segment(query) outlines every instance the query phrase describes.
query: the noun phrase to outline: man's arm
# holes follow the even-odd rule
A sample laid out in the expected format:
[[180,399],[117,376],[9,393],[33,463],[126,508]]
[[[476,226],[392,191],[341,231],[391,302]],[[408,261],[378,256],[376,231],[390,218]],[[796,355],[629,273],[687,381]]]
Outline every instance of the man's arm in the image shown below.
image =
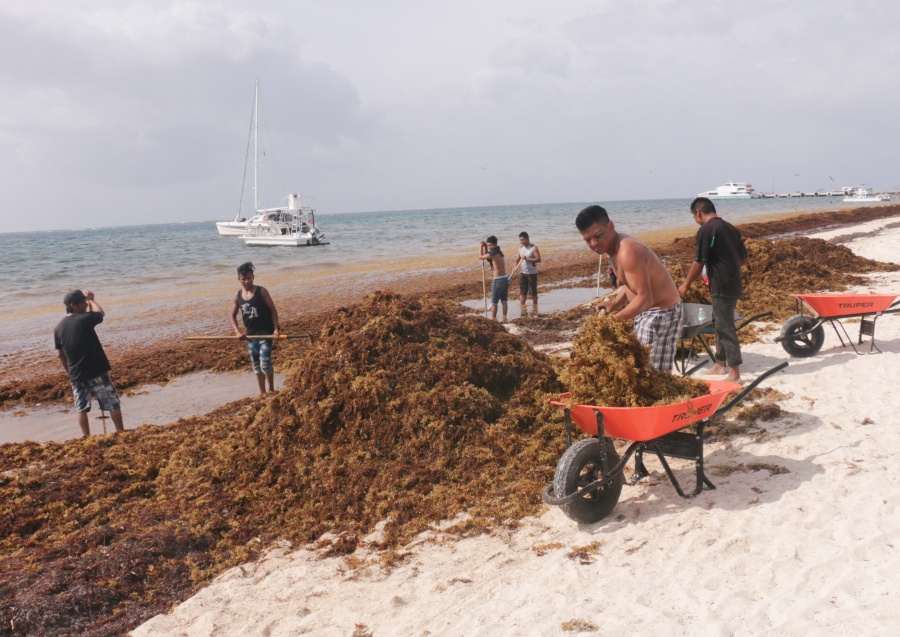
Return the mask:
[[237,296],[235,296],[232,307],[232,311],[230,316],[230,320],[235,336],[243,340],[247,337],[240,331],[236,318],[240,309],[238,303]]
[[58,356],[63,368],[68,376],[68,368],[67,357],[62,349],[57,349]]
[[491,259],[491,255],[488,254],[488,252],[485,241],[481,241],[480,248],[479,259],[483,260],[487,260]]
[[602,310],[606,310],[609,313],[613,312],[615,308],[621,304],[626,294],[625,286],[621,286],[617,288],[613,297],[605,299],[597,305],[596,309],[598,313]]
[[88,304],[88,311],[99,313],[101,316],[105,316],[105,313],[101,306],[95,301],[93,292],[89,290],[84,290],[85,297]]
[[649,271],[645,258],[645,251],[650,249],[642,244],[630,241],[620,246],[618,264],[626,285],[621,287],[624,294],[626,286],[630,289],[632,295],[627,305],[615,314],[617,318],[624,320],[631,319],[654,306],[654,299]]
[[262,298],[271,312],[274,329],[273,336],[279,336],[279,328],[280,326],[278,313],[273,300],[267,289],[263,288],[262,293]]
[[704,263],[698,261],[694,261],[690,269],[688,274],[683,283],[678,289],[679,295],[683,298],[694,281],[699,277],[702,272]]
[[542,261],[540,253],[536,245],[534,248],[533,256],[534,255],[532,259],[530,259],[531,261],[535,263],[539,263]]

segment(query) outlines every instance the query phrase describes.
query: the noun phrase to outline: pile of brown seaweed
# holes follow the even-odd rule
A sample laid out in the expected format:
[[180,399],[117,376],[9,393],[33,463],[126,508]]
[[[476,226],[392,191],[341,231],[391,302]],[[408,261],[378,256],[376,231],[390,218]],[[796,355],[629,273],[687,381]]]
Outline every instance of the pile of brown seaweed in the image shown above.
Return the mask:
[[572,359],[561,375],[561,382],[571,393],[569,401],[571,405],[582,404],[621,407],[649,406],[674,403],[709,393],[708,385],[701,381],[656,370],[650,366],[649,350],[637,340],[630,325],[608,315],[597,315],[588,319],[573,342]]
[[743,271],[744,297],[739,306],[745,314],[772,311],[776,320],[785,320],[796,314],[795,300],[789,294],[797,294],[845,290],[848,286],[862,284],[865,280],[860,273],[899,271],[900,265],[893,263],[885,263],[857,256],[849,248],[823,240],[804,237],[795,237],[774,241],[759,239],[747,239],[745,243],[750,256],[748,265]]
[[457,316],[454,306],[439,300],[377,293],[358,306],[340,310],[324,323],[319,338],[278,395],[269,400],[249,399],[230,404],[205,417],[183,420],[168,427],[145,427],[119,435],[43,445],[29,443],[0,446],[0,630],[24,634],[118,635],[193,593],[197,587],[225,569],[248,560],[276,540],[315,544],[333,554],[350,553],[379,522],[387,521],[373,546],[391,551],[431,525],[464,512],[468,514],[453,530],[463,534],[509,524],[540,509],[540,494],[564,448],[560,410],[547,405],[546,398],[560,390],[549,360],[495,323],[473,316]]

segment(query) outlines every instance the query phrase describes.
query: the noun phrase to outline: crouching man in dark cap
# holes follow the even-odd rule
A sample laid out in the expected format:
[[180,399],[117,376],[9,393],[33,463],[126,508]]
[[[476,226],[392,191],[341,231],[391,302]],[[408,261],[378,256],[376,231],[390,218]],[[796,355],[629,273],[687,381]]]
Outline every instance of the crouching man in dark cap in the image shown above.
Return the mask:
[[94,294],[89,290],[72,290],[63,297],[67,315],[55,328],[54,339],[59,358],[69,377],[73,392],[78,423],[85,438],[90,435],[88,417],[92,396],[96,396],[101,409],[109,411],[117,432],[124,430],[118,395],[108,376],[110,365],[94,328],[103,321],[105,312],[94,299]]

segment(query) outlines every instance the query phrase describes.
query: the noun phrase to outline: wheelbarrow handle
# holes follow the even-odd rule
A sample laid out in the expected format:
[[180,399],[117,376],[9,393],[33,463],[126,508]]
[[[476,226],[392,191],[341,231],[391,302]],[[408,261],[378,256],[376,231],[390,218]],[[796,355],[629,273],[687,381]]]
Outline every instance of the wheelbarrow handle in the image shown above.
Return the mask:
[[736,328],[736,330],[740,330],[749,324],[757,320],[768,317],[772,316],[774,312],[769,311],[760,313],[753,316],[742,321]]
[[719,415],[728,411],[740,402],[749,393],[770,376],[782,370],[788,366],[788,362],[783,362],[778,365],[768,370],[762,374],[746,387],[733,399],[728,403],[717,410],[714,415]]

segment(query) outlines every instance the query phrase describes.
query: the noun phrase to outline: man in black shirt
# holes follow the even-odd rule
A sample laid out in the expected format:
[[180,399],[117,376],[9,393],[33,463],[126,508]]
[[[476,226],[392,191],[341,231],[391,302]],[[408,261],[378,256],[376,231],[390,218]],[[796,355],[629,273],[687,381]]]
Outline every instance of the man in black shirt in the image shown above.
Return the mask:
[[705,264],[709,279],[716,343],[715,365],[705,373],[722,375],[727,374],[726,381],[740,382],[741,351],[734,323],[735,305],[742,296],[741,267],[748,260],[748,254],[740,233],[734,226],[718,216],[713,202],[706,197],[697,197],[690,206],[695,222],[701,226],[697,233],[695,259],[684,282],[679,288],[679,294],[683,297],[692,283],[699,277]]
[[61,364],[68,374],[73,391],[77,421],[85,438],[90,435],[88,417],[92,396],[96,396],[101,409],[109,411],[117,432],[124,430],[118,395],[108,376],[110,365],[94,329],[104,318],[104,311],[94,299],[94,294],[89,290],[73,290],[65,295],[64,302],[68,316],[57,325],[54,332],[54,341]]
[[[280,327],[278,313],[269,291],[263,287],[255,285],[255,269],[252,262],[246,262],[237,267],[238,279],[241,285],[233,301],[230,320],[235,336],[242,340],[247,340],[248,352],[251,359],[252,368],[257,378],[260,396],[265,394],[268,381],[268,392],[274,392],[274,369],[271,356],[274,342],[279,336]],[[237,313],[241,314],[246,334],[241,333],[237,321]],[[252,337],[265,335],[271,338],[265,339]]]

